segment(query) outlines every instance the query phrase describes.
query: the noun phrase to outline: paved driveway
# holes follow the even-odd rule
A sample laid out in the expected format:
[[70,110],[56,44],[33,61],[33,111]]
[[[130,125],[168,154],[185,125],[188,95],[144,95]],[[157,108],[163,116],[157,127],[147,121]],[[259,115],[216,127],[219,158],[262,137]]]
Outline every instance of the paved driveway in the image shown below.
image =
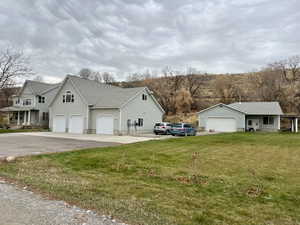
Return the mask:
[[80,149],[87,148],[102,147],[120,145],[120,143],[100,141],[79,140],[68,138],[47,137],[41,136],[30,135],[23,133],[15,133],[13,134],[0,134],[0,156],[19,156],[39,154],[45,153],[60,152]]
[[72,139],[86,141],[108,142],[110,142],[123,144],[134,143],[144,141],[162,139],[166,138],[170,138],[172,136],[165,136],[167,135],[161,136],[157,136],[153,134],[146,134],[139,136],[130,136],[124,135],[120,136],[116,135],[109,135],[89,134],[76,134],[64,133],[44,132],[32,132],[28,133],[24,133],[22,134],[32,136],[47,137],[51,137],[68,139]]

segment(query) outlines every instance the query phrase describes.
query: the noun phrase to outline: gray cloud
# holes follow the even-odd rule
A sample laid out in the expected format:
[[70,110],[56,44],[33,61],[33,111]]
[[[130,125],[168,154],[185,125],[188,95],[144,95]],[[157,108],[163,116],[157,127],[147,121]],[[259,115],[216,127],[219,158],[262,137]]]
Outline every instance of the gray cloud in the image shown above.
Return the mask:
[[214,73],[247,72],[260,67],[270,62],[296,54],[300,54],[300,13],[300,2],[296,0],[283,1],[279,0],[185,0],[88,0],[84,1],[72,0],[28,0],[24,1],[14,0],[1,0],[0,5],[0,48],[10,45],[23,49],[31,55],[33,67],[38,74],[53,77],[61,78],[68,73],[77,73],[81,67],[89,67],[95,70],[116,72],[121,80],[128,73],[147,69],[158,70],[168,65],[180,70],[190,65],[202,71]]

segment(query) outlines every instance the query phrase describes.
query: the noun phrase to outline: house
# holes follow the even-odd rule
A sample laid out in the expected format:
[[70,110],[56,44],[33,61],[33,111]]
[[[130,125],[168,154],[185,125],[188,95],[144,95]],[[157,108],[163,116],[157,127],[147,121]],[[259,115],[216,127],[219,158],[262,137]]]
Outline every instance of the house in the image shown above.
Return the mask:
[[35,126],[48,127],[49,121],[49,106],[58,89],[60,85],[58,84],[49,84],[41,82],[26,80],[21,90],[17,94],[12,97],[13,102],[12,106],[8,107],[1,108],[0,111],[7,114],[9,119],[8,120],[9,125],[17,127],[26,126]]
[[258,130],[263,131],[278,131],[280,128],[280,118],[283,114],[282,110],[278,102],[238,102],[227,105],[221,103],[208,108],[203,110],[198,113],[199,119],[199,127],[207,131],[233,132],[238,131],[254,131]]
[[64,80],[52,101],[49,107],[50,113],[50,118],[49,125],[51,130],[55,132],[82,133],[113,134],[125,134],[139,132],[151,132],[156,121],[162,121],[164,111],[149,89],[145,87],[133,88],[123,88],[100,83],[75,76],[68,75]]

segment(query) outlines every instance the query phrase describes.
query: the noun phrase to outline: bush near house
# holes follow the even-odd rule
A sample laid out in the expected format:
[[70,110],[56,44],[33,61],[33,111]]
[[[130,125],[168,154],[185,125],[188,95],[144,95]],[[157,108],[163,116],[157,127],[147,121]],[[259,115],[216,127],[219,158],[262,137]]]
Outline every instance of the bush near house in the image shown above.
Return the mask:
[[236,133],[194,137],[180,138],[131,144],[113,147],[21,158],[14,164],[0,164],[0,175],[15,180],[49,196],[75,204],[85,208],[93,209],[102,214],[110,214],[124,222],[131,224],[142,224],[214,225],[293,225],[300,224],[300,135],[296,134],[274,133]]

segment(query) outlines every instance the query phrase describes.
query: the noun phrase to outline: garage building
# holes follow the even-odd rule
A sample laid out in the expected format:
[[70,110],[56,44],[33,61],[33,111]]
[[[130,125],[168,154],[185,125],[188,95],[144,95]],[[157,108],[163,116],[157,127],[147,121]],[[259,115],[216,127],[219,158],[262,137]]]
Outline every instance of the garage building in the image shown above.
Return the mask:
[[68,75],[62,83],[60,88],[50,105],[49,111],[50,115],[49,127],[54,132],[83,133],[110,134],[127,134],[151,132],[155,123],[162,121],[164,111],[151,92],[147,87],[131,88],[123,88],[106,84],[100,83],[75,76]]
[[228,105],[221,103],[208,108],[203,110],[198,113],[199,119],[199,127],[204,130],[209,131],[224,132],[249,131],[276,131],[280,129],[280,116],[283,115],[282,110],[278,102],[236,102]]

